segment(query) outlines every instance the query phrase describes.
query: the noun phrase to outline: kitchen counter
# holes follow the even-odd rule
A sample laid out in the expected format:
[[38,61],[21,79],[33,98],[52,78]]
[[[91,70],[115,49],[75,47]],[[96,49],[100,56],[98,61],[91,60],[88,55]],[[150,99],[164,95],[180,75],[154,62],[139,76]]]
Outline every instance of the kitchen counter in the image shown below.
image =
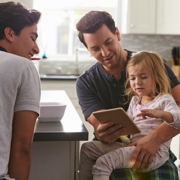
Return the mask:
[[40,74],[40,79],[43,80],[75,80],[80,76],[78,75],[54,75],[56,74],[52,75],[54,74],[48,75]]
[[48,122],[46,123],[37,121],[35,129],[34,140],[35,141],[83,141],[88,139],[88,132],[81,120],[72,103],[64,90],[43,90],[41,96],[41,102],[62,102],[66,104],[66,107],[64,115],[61,120],[60,122],[52,123]]
[[41,122],[37,121],[36,126],[36,128],[34,136],[34,141],[83,141],[88,139],[88,133],[84,125],[73,125],[75,124],[69,121],[77,121],[73,118],[70,119],[69,120],[65,119],[66,123],[61,122],[55,123],[49,123]]
[[58,180],[62,179],[69,180],[74,180],[78,179],[79,154],[79,141],[83,141],[88,140],[88,132],[78,114],[71,101],[64,90],[43,90],[41,96],[41,102],[62,102],[66,104],[66,107],[64,115],[60,122],[53,123],[51,122],[46,123],[37,121],[36,123],[33,142],[32,147],[32,162],[30,176],[29,180],[34,180],[49,179]]

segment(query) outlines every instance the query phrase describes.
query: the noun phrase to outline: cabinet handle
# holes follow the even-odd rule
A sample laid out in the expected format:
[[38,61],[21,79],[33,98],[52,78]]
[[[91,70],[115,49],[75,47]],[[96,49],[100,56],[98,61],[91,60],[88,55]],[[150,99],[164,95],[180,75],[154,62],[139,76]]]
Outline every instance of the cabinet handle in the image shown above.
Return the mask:
[[135,26],[132,24],[129,26],[132,28]]

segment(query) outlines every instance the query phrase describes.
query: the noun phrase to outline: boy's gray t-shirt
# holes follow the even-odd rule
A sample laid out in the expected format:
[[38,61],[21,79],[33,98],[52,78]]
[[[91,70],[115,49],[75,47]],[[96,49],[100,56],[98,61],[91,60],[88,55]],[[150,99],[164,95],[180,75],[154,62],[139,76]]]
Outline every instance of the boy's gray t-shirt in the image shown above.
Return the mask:
[[11,140],[12,130],[12,124],[14,112],[25,110],[33,111],[39,114],[40,108],[40,96],[41,92],[40,85],[40,81],[38,73],[33,63],[29,60],[19,56],[4,52],[0,52],[0,178],[5,178],[9,180],[11,179],[7,174],[8,170],[8,166],[10,151]]

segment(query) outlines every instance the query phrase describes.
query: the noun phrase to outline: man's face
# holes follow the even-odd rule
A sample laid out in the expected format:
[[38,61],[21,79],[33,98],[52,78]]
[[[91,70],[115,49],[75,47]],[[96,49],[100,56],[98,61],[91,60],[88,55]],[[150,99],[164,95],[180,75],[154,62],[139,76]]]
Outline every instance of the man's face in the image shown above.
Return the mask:
[[36,42],[37,36],[38,38],[37,31],[37,25],[32,25],[34,26],[29,26],[24,28],[20,33],[20,35],[16,36],[14,33],[13,38],[11,52],[12,53],[26,58],[30,59],[32,58],[34,54],[38,54],[39,53],[39,49]]
[[118,62],[119,62],[120,58],[121,51],[119,42],[120,40],[120,35],[118,30],[117,28],[115,34],[114,34],[108,29],[106,25],[102,25],[101,28],[94,33],[91,34],[87,33],[84,34],[84,39],[87,45],[87,48],[91,55],[99,62],[104,66],[109,69],[113,68],[113,67],[117,66]]

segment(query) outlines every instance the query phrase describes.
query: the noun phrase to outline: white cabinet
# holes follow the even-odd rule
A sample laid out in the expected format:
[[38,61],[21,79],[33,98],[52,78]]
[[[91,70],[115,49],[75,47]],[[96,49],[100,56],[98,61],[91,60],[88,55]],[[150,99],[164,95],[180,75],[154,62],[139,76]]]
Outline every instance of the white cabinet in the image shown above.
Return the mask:
[[120,22],[121,31],[122,33],[143,34],[154,34],[156,26],[155,27],[156,10],[155,5],[156,7],[156,0],[121,0],[120,4],[119,5],[121,9],[121,24]]
[[[21,2],[22,3],[29,8],[32,8],[33,6],[33,1],[31,0],[14,0],[13,1],[17,2]],[[12,0],[8,0],[4,1],[5,0],[0,0],[0,4],[2,2],[7,2],[12,1]]]
[[180,25],[179,21],[180,17],[180,13],[179,9],[180,5],[180,1],[178,0],[124,0],[120,0],[119,2],[120,14],[119,12],[120,20],[120,27],[121,33],[128,34],[166,34],[179,35],[180,33]]
[[180,1],[178,0],[157,0],[157,24],[156,33],[159,34],[180,34]]

